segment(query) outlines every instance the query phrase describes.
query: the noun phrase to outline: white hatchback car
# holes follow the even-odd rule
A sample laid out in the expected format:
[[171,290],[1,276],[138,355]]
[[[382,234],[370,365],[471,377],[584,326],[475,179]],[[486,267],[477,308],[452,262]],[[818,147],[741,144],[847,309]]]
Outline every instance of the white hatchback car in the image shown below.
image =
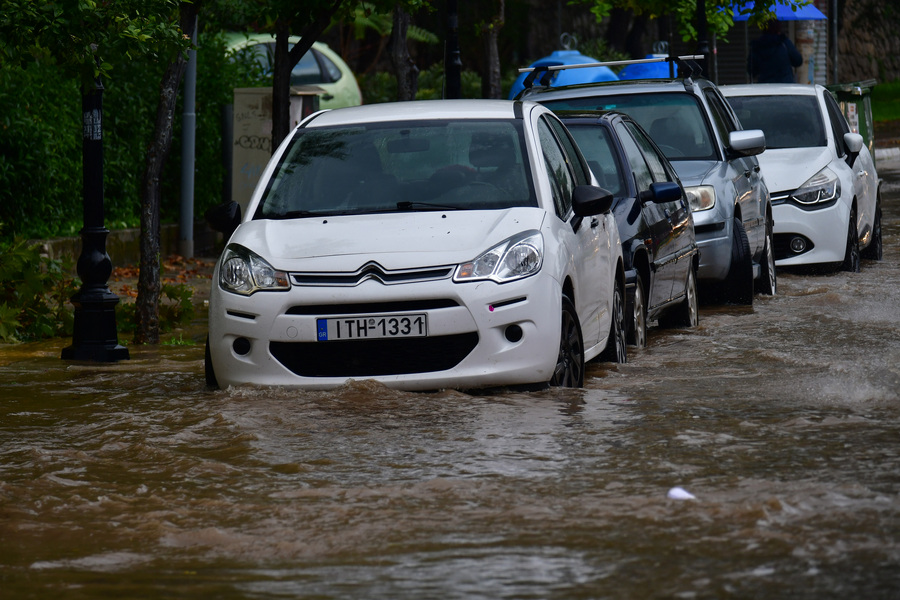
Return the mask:
[[879,184],[873,159],[861,135],[851,131],[836,101],[827,89],[818,85],[784,84],[725,85],[720,88],[744,126],[763,130],[766,137],[766,150],[758,159],[771,194],[774,218],[775,257],[777,266],[825,264],[851,271],[860,271],[860,257],[880,260],[882,255],[881,213]]
[[206,377],[211,386],[248,383],[329,389],[352,379],[374,379],[398,389],[476,388],[528,384],[582,386],[585,362],[603,353],[611,360],[625,362],[623,259],[609,192],[601,189],[560,119],[539,104],[497,100],[444,100],[370,105],[316,113],[303,121],[274,153],[242,218],[236,205],[224,205],[209,215],[212,225],[231,236],[214,272],[210,301]]

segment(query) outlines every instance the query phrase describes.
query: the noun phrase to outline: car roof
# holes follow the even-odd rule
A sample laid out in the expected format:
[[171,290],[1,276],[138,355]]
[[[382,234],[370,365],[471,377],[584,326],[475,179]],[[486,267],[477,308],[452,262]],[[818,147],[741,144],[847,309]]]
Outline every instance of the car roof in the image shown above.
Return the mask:
[[775,95],[795,95],[816,96],[823,87],[819,85],[815,85],[791,83],[787,84],[775,83],[758,83],[754,84],[745,84],[725,85],[718,87],[724,96],[746,96],[750,95],[754,96]]
[[429,100],[380,103],[323,111],[311,116],[302,126],[317,127],[362,123],[402,121],[466,119],[508,119],[521,118],[524,110],[532,110],[540,106],[531,102],[524,103],[516,101],[498,100],[461,99],[463,100]]
[[527,90],[521,95],[520,99],[540,102],[551,99],[560,98],[588,97],[601,95],[624,94],[669,93],[685,93],[696,94],[701,88],[716,87],[711,81],[701,78],[685,78],[683,79],[667,79],[625,80],[554,87],[534,87]]

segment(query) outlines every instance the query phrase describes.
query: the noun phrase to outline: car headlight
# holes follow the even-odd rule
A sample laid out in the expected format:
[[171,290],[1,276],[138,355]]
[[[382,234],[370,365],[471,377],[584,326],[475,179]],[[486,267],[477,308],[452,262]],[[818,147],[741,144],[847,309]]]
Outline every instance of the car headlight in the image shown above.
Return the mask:
[[713,186],[693,186],[691,187],[685,187],[685,191],[691,210],[694,212],[702,211],[711,209],[715,206],[716,200],[715,190]]
[[488,250],[472,261],[458,265],[454,277],[455,282],[465,282],[489,279],[499,283],[503,283],[520,279],[536,274],[541,269],[543,256],[543,239],[541,233],[537,231],[530,231],[512,237]]
[[826,167],[807,181],[801,187],[794,191],[791,197],[794,201],[804,205],[809,205],[820,204],[833,201],[840,197],[841,191],[840,182],[837,176],[833,171]]
[[243,247],[232,243],[225,249],[219,272],[219,285],[224,290],[243,295],[250,295],[258,291],[285,290],[291,288],[286,272],[276,270],[266,261],[258,255]]

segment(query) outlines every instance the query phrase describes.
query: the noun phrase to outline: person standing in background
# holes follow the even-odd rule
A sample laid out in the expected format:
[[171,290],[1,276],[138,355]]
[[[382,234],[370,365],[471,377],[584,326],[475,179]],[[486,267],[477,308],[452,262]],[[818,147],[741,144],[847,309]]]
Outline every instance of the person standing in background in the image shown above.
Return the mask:
[[793,69],[800,66],[803,61],[802,56],[791,41],[781,32],[780,24],[776,19],[769,22],[765,31],[758,39],[751,43],[747,64],[747,70],[753,80],[760,83],[791,83],[795,82]]

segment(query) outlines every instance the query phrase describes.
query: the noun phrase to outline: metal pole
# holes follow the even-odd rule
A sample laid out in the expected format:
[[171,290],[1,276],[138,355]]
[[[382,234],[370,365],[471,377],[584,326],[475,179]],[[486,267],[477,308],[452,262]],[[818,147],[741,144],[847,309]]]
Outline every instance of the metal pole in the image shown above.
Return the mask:
[[710,69],[710,49],[708,37],[708,27],[705,0],[696,0],[696,24],[698,40],[697,50],[697,54],[703,54],[704,58],[701,65],[703,77],[709,77]]
[[114,362],[129,358],[129,351],[118,343],[115,308],[120,299],[108,289],[107,283],[112,271],[111,261],[106,249],[106,241],[109,231],[104,225],[104,190],[102,126],[102,98],[103,86],[98,78],[94,89],[82,89],[82,111],[83,123],[82,150],[83,172],[83,227],[81,231],[82,249],[77,262],[77,272],[82,281],[82,287],[70,298],[74,307],[73,344],[62,350],[61,359],[103,362]]
[[447,39],[447,52],[445,68],[446,78],[446,98],[453,99],[458,99],[462,97],[461,88],[461,75],[462,65],[460,55],[460,51],[458,33],[458,13],[457,0],[447,0],[447,7],[448,28]]
[[[188,54],[184,83],[184,98],[182,128],[181,187],[179,254],[186,258],[192,258],[194,254],[194,241],[193,237],[194,219],[194,181],[195,159],[196,119],[195,105],[197,74],[196,50],[192,48]],[[196,48],[197,36],[197,20],[195,16],[192,37],[192,45]]]

